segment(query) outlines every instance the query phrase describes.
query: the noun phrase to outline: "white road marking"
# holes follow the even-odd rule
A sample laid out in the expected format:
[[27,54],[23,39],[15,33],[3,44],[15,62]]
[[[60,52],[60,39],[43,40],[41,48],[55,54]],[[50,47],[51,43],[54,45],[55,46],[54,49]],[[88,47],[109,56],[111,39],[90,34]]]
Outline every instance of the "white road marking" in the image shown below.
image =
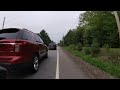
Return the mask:
[[59,47],[57,47],[57,59],[56,72],[56,79],[59,79]]

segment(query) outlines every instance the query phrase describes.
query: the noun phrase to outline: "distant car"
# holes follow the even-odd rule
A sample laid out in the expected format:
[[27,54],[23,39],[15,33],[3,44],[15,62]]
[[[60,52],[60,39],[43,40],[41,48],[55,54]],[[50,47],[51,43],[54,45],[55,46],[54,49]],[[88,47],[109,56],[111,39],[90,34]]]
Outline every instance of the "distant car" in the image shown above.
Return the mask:
[[15,69],[21,67],[30,67],[31,71],[36,72],[38,71],[39,67],[39,63],[42,58],[47,58],[48,56],[48,48],[43,42],[41,38],[36,34],[26,29],[10,28],[6,28],[8,29],[4,29],[0,30],[0,65],[8,69],[8,70],[13,69]]
[[49,50],[56,50],[57,46],[53,41],[52,43],[50,43],[48,47],[49,47]]

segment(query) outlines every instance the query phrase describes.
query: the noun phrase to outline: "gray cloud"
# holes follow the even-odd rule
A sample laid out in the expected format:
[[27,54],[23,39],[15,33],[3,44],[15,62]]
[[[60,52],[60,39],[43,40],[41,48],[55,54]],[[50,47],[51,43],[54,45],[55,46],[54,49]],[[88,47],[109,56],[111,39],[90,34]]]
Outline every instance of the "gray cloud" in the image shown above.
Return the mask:
[[81,13],[83,13],[83,11],[0,11],[0,26],[1,24],[0,29],[1,29],[4,16],[5,18],[6,16],[5,28],[14,27],[22,28],[26,28],[36,33],[38,33],[43,29],[45,29],[49,35],[52,40],[58,43],[61,38],[62,38],[63,34],[65,35],[68,31],[69,29],[73,29],[74,28],[78,25],[79,19],[80,12]]

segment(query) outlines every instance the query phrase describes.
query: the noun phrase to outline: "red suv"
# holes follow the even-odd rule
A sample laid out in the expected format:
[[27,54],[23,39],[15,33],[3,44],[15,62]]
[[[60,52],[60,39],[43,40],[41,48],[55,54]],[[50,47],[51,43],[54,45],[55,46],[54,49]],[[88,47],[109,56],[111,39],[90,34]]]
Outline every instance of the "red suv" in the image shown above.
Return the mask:
[[2,66],[8,69],[9,71],[12,68],[24,67],[29,66],[33,72],[37,72],[39,68],[39,61],[43,58],[47,58],[48,56],[48,50],[47,46],[43,43],[42,39],[36,34],[26,29],[12,28],[6,28],[8,29],[4,29],[0,30],[0,66]]

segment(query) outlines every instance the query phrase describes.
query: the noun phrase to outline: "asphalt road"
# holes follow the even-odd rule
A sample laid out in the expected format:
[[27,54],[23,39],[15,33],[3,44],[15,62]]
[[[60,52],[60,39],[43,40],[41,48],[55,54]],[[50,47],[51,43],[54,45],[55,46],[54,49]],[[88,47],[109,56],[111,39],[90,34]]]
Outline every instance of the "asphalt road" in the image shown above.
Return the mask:
[[43,60],[42,61],[40,64],[39,71],[37,73],[33,74],[31,74],[29,70],[21,71],[10,73],[8,73],[7,79],[89,79],[88,75],[75,63],[73,61],[65,52],[62,51],[64,50],[60,50],[62,49],[58,47],[57,50],[49,50],[48,54],[48,58]]
[[60,75],[59,73],[60,77],[60,79],[89,79],[89,77],[86,72],[83,71],[82,68],[80,68],[79,64],[75,63],[72,57],[71,59],[65,52],[62,51],[64,50],[59,49],[59,58],[60,56],[59,62],[59,66],[60,70],[59,71]]

